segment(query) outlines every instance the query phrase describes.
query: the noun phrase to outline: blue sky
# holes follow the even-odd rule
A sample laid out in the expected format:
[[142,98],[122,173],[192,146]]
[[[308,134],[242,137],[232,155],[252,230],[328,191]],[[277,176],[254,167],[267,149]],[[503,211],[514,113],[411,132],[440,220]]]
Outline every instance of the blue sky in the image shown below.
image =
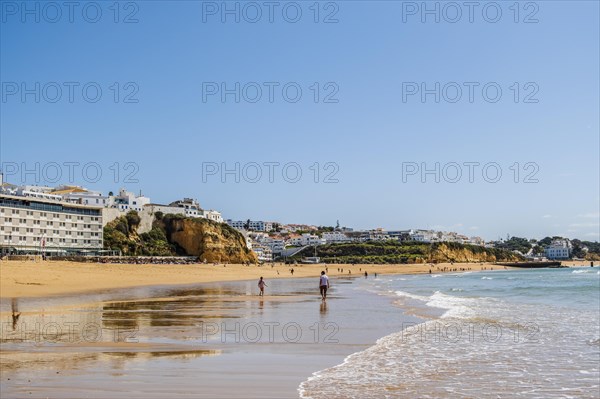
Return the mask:
[[[61,183],[69,183],[67,163],[76,161],[74,183],[105,192],[123,187],[149,195],[154,202],[166,202],[185,196],[196,197],[204,207],[221,210],[226,218],[334,225],[336,221],[355,228],[438,228],[493,239],[510,235],[537,237],[556,235],[599,240],[599,7],[596,1],[546,1],[518,3],[518,17],[513,2],[479,2],[469,23],[469,10],[461,5],[462,18],[451,24],[456,11],[443,2],[427,2],[429,8],[440,8],[440,22],[422,11],[422,2],[368,1],[319,2],[317,17],[315,2],[274,2],[273,23],[269,22],[269,9],[260,2],[227,2],[227,7],[240,9],[239,23],[231,13],[222,18],[223,2],[179,1],[118,2],[118,16],[113,2],[80,2],[69,21],[69,10],[63,6],[60,15],[44,2],[26,2],[32,13],[23,13],[23,3],[0,1],[0,28],[2,97],[0,101],[1,159],[9,182],[54,184],[54,165],[61,165]],[[235,175],[203,174],[212,166],[232,168],[239,162],[239,183]],[[435,103],[435,95],[407,95],[410,87],[434,89],[439,81],[440,102]],[[207,88],[234,90],[239,81],[239,98],[208,94]],[[83,174],[84,164],[100,166],[102,178]],[[431,174],[421,177],[420,168],[434,169],[439,162],[440,182]],[[39,174],[20,175],[24,168],[34,169],[39,162]],[[470,182],[466,163],[478,163]],[[275,162],[273,181],[269,181],[267,163]],[[256,163],[261,166],[262,177],[253,183]],[[454,103],[455,87],[462,87],[462,97]],[[416,165],[420,171],[403,177],[403,172]],[[503,177],[493,183],[495,168],[500,168]],[[457,164],[463,176],[453,183]],[[293,184],[296,166],[303,176]],[[465,82],[474,88],[472,103]],[[292,103],[298,86],[303,95]],[[253,24],[256,7],[263,13]],[[274,88],[273,102],[269,101],[269,85]],[[257,85],[263,94],[255,103]],[[494,103],[496,87],[503,91]],[[284,164],[293,165],[283,177]],[[125,179],[130,171],[137,183]],[[95,103],[97,86],[103,91]],[[69,101],[69,84],[74,97]]]

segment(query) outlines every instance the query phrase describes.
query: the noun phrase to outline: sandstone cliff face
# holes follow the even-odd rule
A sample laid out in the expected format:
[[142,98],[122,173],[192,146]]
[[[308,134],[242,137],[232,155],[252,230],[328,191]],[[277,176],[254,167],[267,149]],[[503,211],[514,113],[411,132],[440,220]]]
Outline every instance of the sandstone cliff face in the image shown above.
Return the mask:
[[241,233],[225,224],[215,222],[204,219],[186,218],[180,215],[166,215],[150,214],[141,216],[134,210],[106,224],[104,231],[104,241],[105,249],[117,250],[126,256],[198,256],[201,261],[233,263],[257,263],[256,254],[247,248],[245,239]]
[[245,240],[242,234],[230,227],[226,225],[213,222],[203,219],[165,218],[162,222],[169,242],[174,244],[178,247],[178,251],[190,256],[199,256],[201,261],[229,263],[256,263],[257,259],[255,254],[247,248]]
[[502,251],[502,257],[495,256],[498,251],[488,250],[483,248],[479,251],[474,251],[468,248],[464,248],[458,249],[454,248],[450,248],[445,244],[440,244],[431,255],[431,260],[439,262],[485,262],[508,261],[516,261],[520,260],[518,255],[506,251]]

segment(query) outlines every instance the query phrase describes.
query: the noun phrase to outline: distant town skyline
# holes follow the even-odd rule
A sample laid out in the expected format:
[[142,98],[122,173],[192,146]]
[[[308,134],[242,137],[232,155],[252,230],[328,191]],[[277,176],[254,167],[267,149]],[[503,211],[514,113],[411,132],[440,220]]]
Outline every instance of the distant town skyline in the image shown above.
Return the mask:
[[[419,224],[403,226],[383,226],[379,225],[361,226],[346,224],[343,220],[335,219],[331,222],[316,223],[304,220],[281,220],[271,217],[257,218],[252,215],[248,215],[241,217],[231,217],[226,211],[221,218],[222,211],[218,213],[218,221],[239,220],[243,222],[248,220],[278,223],[285,225],[299,225],[333,227],[339,222],[341,227],[350,228],[359,231],[375,230],[380,228],[387,231],[408,230],[428,230],[459,233],[468,237],[480,237],[487,241],[493,241],[502,240],[514,236],[540,240],[545,237],[559,236],[571,239],[579,239],[583,241],[599,241],[596,239],[584,236],[551,233],[539,236],[532,236],[516,234],[509,232],[488,236],[480,234],[480,230],[485,231],[485,227],[470,228],[461,224],[446,226],[438,224],[426,225]],[[162,204],[167,205],[185,198],[189,198],[193,200],[198,200],[197,206],[209,212],[214,212],[213,209],[220,210],[218,206],[209,206],[203,203],[201,199],[192,195],[184,195],[180,197],[165,198],[164,193],[159,197],[165,200],[158,200],[150,193],[140,190],[145,198],[143,203],[139,203],[137,210],[145,204]],[[600,217],[599,213],[578,214],[576,219],[584,221],[580,223],[572,222],[572,226],[590,227],[595,225],[594,220]],[[105,191],[92,189],[83,185],[72,183],[65,186],[86,188],[91,191],[99,191],[105,196],[111,192],[117,195],[122,195],[121,191],[128,191],[124,187]],[[64,185],[32,185],[56,188]],[[542,219],[552,219],[551,215],[544,215]],[[14,184],[9,181],[3,176],[4,183]],[[138,195],[138,193],[131,192],[125,194]]]

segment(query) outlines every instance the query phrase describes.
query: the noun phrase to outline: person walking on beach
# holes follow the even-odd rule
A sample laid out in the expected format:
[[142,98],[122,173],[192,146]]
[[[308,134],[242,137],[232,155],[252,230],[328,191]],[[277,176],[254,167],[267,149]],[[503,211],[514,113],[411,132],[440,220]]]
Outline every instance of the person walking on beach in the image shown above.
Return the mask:
[[327,291],[330,285],[329,284],[329,279],[327,275],[326,276],[325,271],[322,271],[321,273],[319,285],[320,292],[322,299],[322,300],[326,300]]
[[258,286],[260,291],[259,296],[263,296],[264,294],[264,287],[267,286],[264,280],[263,281],[263,277],[260,277],[260,279],[258,283]]

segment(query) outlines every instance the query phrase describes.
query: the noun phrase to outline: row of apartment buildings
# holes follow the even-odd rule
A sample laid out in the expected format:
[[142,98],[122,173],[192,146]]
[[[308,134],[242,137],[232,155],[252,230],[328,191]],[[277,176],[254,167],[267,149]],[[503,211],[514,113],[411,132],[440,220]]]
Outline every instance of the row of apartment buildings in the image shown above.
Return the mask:
[[297,232],[314,231],[318,230],[317,226],[305,225],[283,224],[275,222],[246,220],[242,220],[236,221],[229,219],[226,222],[232,227],[241,231],[262,232],[268,233],[276,231],[283,234],[291,234],[292,237],[287,245],[297,246],[310,245],[318,245],[328,243],[357,242],[391,240],[426,242],[424,243],[445,242],[453,242],[477,245],[485,245],[484,239],[477,237],[469,237],[453,232],[446,232],[431,230],[385,230],[380,228],[376,229],[360,231],[356,231],[346,228],[336,229],[330,232],[323,232],[319,238],[313,234],[309,234],[293,235]]
[[81,254],[103,252],[103,227],[112,220],[132,210],[154,214],[158,212],[180,214],[189,217],[206,218],[222,224],[223,220],[220,211],[204,210],[196,200],[187,198],[164,205],[151,203],[150,198],[121,189],[117,195],[111,193],[107,195],[77,186],[60,186],[55,188],[43,186],[18,186],[3,182],[3,176],[0,172],[0,254],[12,253]]

